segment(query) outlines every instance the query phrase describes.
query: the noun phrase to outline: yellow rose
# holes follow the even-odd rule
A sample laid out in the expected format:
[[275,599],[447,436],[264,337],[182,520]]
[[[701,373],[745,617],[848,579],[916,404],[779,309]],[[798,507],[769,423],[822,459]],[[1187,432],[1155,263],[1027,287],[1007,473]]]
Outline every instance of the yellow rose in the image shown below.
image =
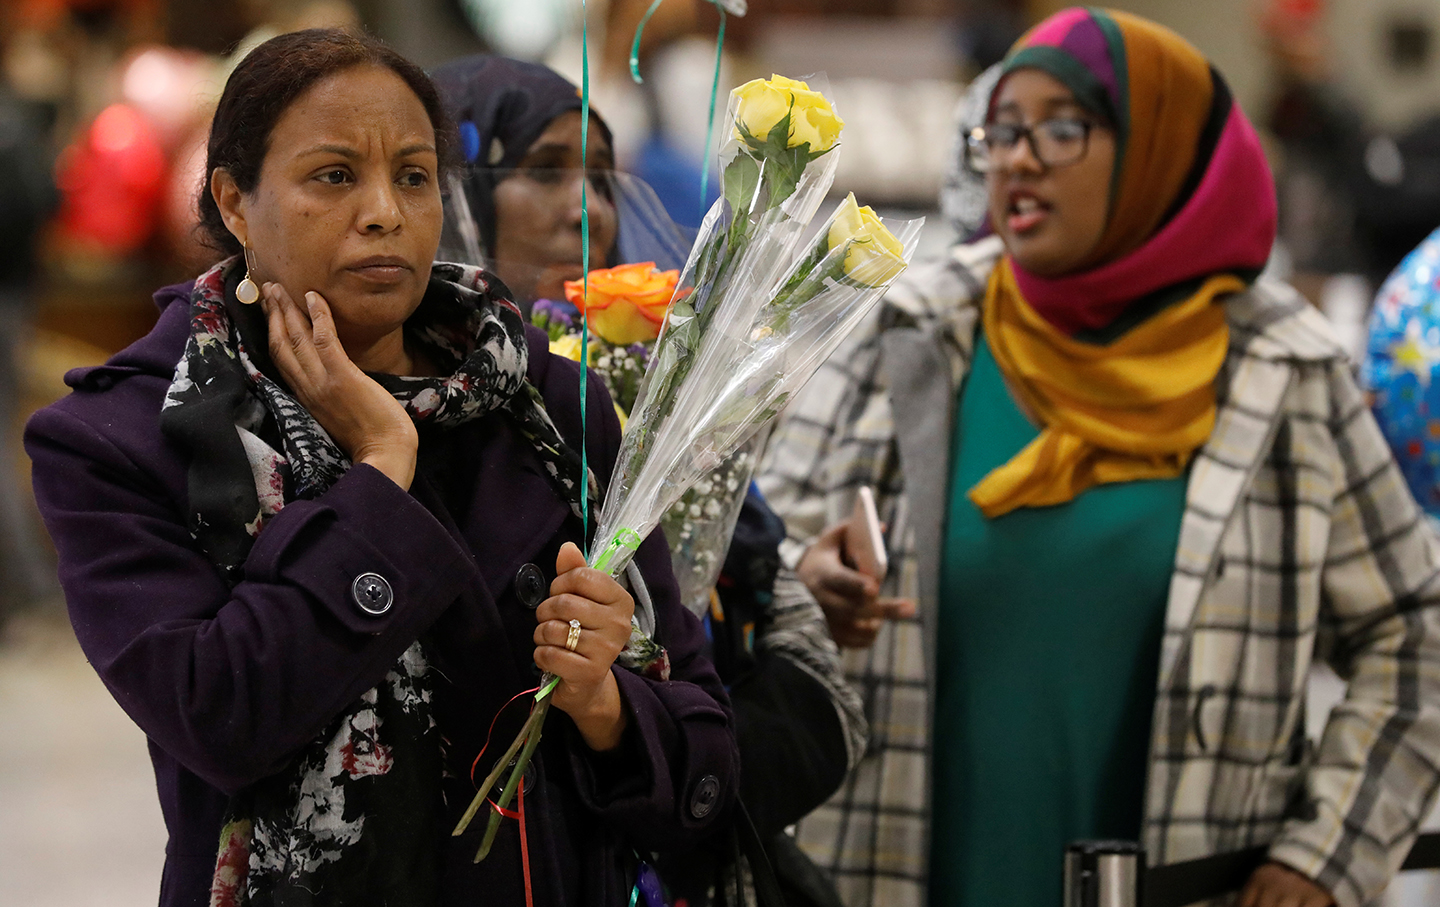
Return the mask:
[[735,89],[731,94],[738,100],[735,135],[743,141],[740,126],[757,139],[764,140],[775,125],[789,112],[791,117],[787,147],[793,148],[808,143],[811,153],[827,151],[835,145],[844,124],[823,94],[809,89],[807,83],[774,75],[770,80],[753,80]]
[[657,271],[653,261],[590,271],[587,297],[583,281],[566,281],[564,286],[567,299],[587,317],[591,329],[601,338],[611,344],[621,346],[650,341],[657,337],[679,277],[679,270]]
[[906,268],[903,246],[897,238],[888,231],[870,207],[859,205],[851,192],[840,206],[827,235],[827,244],[830,252],[843,245],[846,249],[843,265],[845,275],[858,283],[874,287],[888,283]]
[[582,343],[579,335],[565,335],[559,339],[550,341],[549,349],[551,353],[577,362],[581,360]]

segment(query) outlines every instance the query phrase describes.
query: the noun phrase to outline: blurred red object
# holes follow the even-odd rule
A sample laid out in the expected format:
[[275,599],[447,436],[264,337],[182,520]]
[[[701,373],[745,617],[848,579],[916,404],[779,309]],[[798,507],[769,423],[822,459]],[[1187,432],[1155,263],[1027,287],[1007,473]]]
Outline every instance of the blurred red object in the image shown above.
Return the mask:
[[19,23],[32,27],[48,28],[72,13],[87,14],[110,12],[125,14],[154,14],[159,8],[158,0],[14,0],[12,12]]
[[1326,0],[1269,0],[1262,15],[1262,23],[1265,29],[1272,34],[1308,29],[1317,25],[1326,13]]
[[1268,38],[1268,48],[1279,70],[1278,74],[1283,82],[1296,81],[1314,83],[1326,81],[1331,76],[1332,58],[1324,21],[1328,10],[1327,0],[1267,0],[1260,15],[1260,28]]
[[156,45],[149,45],[135,49],[121,68],[119,100],[135,108],[155,127],[159,141],[168,153],[174,153],[196,122],[208,121],[215,99],[211,94],[215,76],[216,62],[202,54]]
[[132,106],[124,104],[114,104],[104,109],[77,141],[63,151],[57,165],[57,184],[62,193],[62,204],[55,222],[60,242],[87,248],[107,255],[124,256],[137,252],[152,238],[158,221],[166,171],[166,158],[153,125]]

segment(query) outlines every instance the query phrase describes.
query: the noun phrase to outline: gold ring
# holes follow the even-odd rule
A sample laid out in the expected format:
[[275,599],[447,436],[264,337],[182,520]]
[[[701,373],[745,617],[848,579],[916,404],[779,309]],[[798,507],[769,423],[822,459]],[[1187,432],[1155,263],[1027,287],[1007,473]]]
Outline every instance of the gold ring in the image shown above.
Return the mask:
[[565,646],[567,650],[574,652],[578,645],[581,632],[581,623],[576,619],[569,620],[569,629]]

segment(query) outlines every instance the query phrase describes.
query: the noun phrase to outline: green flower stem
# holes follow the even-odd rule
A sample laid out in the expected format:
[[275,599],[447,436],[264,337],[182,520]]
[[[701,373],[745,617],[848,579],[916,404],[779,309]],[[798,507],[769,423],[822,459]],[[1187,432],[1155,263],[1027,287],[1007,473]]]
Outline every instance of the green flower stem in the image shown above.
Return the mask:
[[826,277],[834,277],[837,271],[843,272],[843,255],[840,260],[840,266],[820,273],[819,268],[829,253],[827,237],[823,236],[814,245],[799,267],[794,269],[791,276],[767,304],[768,310],[781,312],[780,323],[775,325],[776,329],[782,327],[788,314],[800,305],[814,297],[822,286]]
[[[701,251],[693,277],[694,286],[705,293],[704,299],[696,299],[693,305],[677,310],[686,316],[677,328],[675,307],[655,350],[656,372],[665,375],[664,383],[656,386],[647,401],[646,413],[659,417],[645,424],[659,425],[673,408],[674,398],[693,364],[700,342],[716,315],[735,266],[752,242],[755,230],[766,215],[794,194],[807,165],[830,151],[812,152],[807,142],[792,148],[788,146],[792,112],[787,112],[762,139],[751,134],[740,122],[735,124],[742,138],[742,146],[723,173],[723,195],[730,208],[731,220],[720,241],[707,244]],[[641,436],[639,446],[643,449],[648,439]]]
[[[502,755],[491,772],[480,786],[466,811],[453,831],[451,836],[458,836],[464,833],[468,826],[510,762],[525,743],[531,732],[543,718],[543,710],[537,704],[506,752]],[[548,696],[544,702],[548,707]]]
[[474,859],[475,864],[483,861],[490,851],[502,817],[499,810],[507,808],[512,800],[542,736],[542,724],[550,704],[550,696],[546,697],[538,702],[532,714],[533,729],[525,737],[525,744],[520,753],[514,769],[491,813],[485,834]]

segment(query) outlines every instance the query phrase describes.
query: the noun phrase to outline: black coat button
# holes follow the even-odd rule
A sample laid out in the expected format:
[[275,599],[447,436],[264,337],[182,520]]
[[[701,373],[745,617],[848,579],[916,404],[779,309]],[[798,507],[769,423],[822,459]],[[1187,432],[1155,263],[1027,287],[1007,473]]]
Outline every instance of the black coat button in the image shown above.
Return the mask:
[[352,583],[351,591],[352,599],[362,611],[373,616],[383,615],[392,607],[394,599],[392,587],[385,578],[375,573],[364,573],[357,576]]
[[720,789],[718,778],[714,774],[704,776],[698,783],[691,795],[689,808],[692,816],[696,819],[702,819],[712,812],[718,800]]
[[537,566],[532,563],[526,563],[518,571],[515,578],[515,588],[518,599],[528,608],[535,609],[548,597],[548,585],[543,574]]
[[[521,775],[520,782],[520,790],[526,794],[530,794],[534,789],[538,774],[538,758],[532,758]],[[495,793],[498,797],[499,788],[504,786],[511,778],[518,763],[518,757],[511,759],[500,776],[500,784]],[[512,800],[511,809],[515,806]]]

